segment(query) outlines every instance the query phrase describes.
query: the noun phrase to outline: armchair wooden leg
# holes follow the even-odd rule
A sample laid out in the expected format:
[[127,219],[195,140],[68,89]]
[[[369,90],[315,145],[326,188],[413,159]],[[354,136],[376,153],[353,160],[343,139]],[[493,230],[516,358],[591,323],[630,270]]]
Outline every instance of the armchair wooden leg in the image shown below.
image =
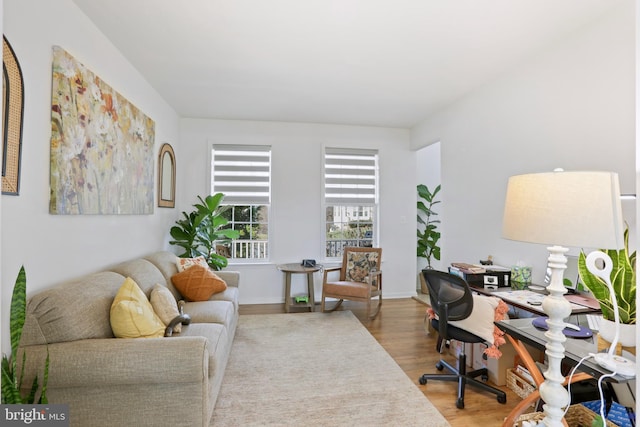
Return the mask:
[[[343,301],[343,299],[340,299],[336,304],[334,307],[330,308],[326,311],[331,312],[332,312],[339,308],[341,305]],[[321,312],[325,312],[325,297],[323,296],[321,303]]]
[[368,301],[367,306],[367,312],[369,319],[373,319],[377,316],[380,311],[382,303],[382,295],[380,295],[377,304],[375,308],[375,312],[373,314],[369,314],[370,310],[371,300]]

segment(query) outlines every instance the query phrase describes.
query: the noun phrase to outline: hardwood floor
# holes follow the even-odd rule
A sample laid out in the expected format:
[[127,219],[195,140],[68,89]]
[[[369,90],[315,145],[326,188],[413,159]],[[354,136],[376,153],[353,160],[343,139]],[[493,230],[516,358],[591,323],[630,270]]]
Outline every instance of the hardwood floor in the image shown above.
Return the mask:
[[[447,419],[453,427],[468,426],[492,427],[501,425],[504,418],[521,399],[505,386],[501,387],[507,394],[507,404],[498,403],[495,396],[468,388],[465,394],[465,409],[456,409],[457,385],[451,382],[431,381],[426,385],[419,385],[418,379],[424,372],[436,373],[435,365],[442,356],[435,351],[436,334],[426,335],[423,322],[426,306],[415,300],[409,299],[384,300],[381,311],[373,321],[367,321],[363,304],[344,302],[343,309],[351,310],[412,380]],[[284,313],[284,304],[270,304],[268,305],[240,305],[240,314]],[[455,359],[446,354],[443,358],[453,363]],[[425,427],[429,422],[425,420]]]

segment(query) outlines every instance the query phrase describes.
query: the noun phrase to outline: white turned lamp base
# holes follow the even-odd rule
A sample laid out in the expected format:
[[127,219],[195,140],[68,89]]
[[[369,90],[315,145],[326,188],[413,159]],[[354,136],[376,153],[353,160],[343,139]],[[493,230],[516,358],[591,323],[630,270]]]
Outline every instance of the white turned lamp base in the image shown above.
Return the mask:
[[547,341],[545,353],[548,361],[548,367],[543,373],[545,380],[540,387],[540,396],[545,403],[543,407],[545,415],[542,423],[548,427],[563,427],[562,419],[564,415],[564,408],[570,404],[570,395],[563,385],[565,378],[561,371],[561,363],[564,357],[564,343],[567,339],[563,333],[565,326],[565,319],[571,314],[571,304],[564,296],[566,289],[563,283],[563,275],[566,268],[567,259],[564,255],[569,249],[559,246],[548,247],[549,252],[548,265],[551,271],[551,281],[546,290],[550,293],[543,299],[542,308],[548,317],[547,324],[549,328],[545,334]]

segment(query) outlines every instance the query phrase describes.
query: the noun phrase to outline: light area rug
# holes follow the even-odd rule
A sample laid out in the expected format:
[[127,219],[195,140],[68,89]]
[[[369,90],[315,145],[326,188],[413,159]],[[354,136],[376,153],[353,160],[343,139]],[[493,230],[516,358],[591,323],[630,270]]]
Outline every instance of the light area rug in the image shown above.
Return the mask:
[[450,425],[383,348],[349,310],[330,313],[297,313],[287,314],[241,315],[231,353],[212,420],[210,426],[424,426],[437,427]]

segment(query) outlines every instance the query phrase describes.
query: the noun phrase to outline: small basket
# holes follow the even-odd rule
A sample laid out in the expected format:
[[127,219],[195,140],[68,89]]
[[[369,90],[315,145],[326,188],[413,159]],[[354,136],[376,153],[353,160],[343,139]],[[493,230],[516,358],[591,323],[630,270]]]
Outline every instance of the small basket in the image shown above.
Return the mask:
[[507,369],[506,382],[507,387],[516,393],[517,395],[523,399],[536,390],[536,387],[520,376],[516,372],[514,368]]
[[[564,417],[569,427],[591,427],[593,422],[598,414],[597,414],[584,406],[580,404],[576,404],[570,406]],[[522,427],[524,421],[531,421],[535,422],[540,421],[544,418],[544,413],[540,412],[534,412],[532,413],[524,414],[519,417],[513,427]],[[606,427],[618,427],[617,425],[606,419]]]

